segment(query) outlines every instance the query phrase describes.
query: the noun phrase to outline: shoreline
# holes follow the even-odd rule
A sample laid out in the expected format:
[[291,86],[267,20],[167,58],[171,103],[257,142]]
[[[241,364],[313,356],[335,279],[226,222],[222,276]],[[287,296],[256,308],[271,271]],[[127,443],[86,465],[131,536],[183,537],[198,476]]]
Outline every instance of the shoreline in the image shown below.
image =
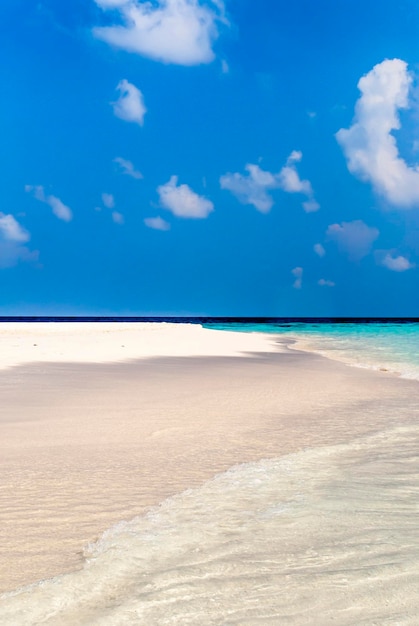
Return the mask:
[[[0,399],[8,414],[1,422],[1,472],[4,477],[0,521],[2,544],[8,547],[0,560],[4,565],[0,576],[2,592],[83,567],[83,549],[114,524],[142,514],[168,497],[196,486],[237,464],[277,457],[308,448],[340,443],[390,425],[396,421],[391,407],[416,392],[415,382],[347,366],[315,354],[284,348],[280,351],[246,356],[174,356],[105,363],[35,363],[0,370]],[[234,333],[243,346],[246,335]]]

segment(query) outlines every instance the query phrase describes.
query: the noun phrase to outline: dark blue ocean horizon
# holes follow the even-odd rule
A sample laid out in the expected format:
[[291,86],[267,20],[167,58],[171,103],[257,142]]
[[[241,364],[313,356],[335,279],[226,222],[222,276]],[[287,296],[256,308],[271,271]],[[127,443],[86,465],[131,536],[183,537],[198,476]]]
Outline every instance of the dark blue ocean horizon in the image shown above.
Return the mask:
[[419,323],[419,317],[263,317],[215,316],[0,316],[0,322],[99,322],[158,322],[204,324],[247,324],[251,325],[262,324],[282,325],[287,324],[371,324],[392,323],[390,324]]

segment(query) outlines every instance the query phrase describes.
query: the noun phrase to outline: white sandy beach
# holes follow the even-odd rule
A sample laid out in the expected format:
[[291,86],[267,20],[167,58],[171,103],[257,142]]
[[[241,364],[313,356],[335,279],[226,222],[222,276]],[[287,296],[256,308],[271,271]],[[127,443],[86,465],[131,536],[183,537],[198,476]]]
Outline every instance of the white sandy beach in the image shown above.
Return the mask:
[[[274,337],[208,330],[199,326],[163,323],[0,323],[1,462],[2,482],[0,519],[2,545],[0,589],[13,587],[80,566],[82,549],[112,523],[128,518],[189,484],[184,475],[195,471],[192,460],[196,452],[193,440],[206,432],[202,407],[208,413],[206,391],[200,391],[201,381],[191,357],[249,357],[256,353],[272,353],[281,350]],[[205,465],[223,467],[216,462],[219,451],[211,451],[211,435],[208,431],[209,457]],[[104,364],[117,364],[123,369],[103,371]],[[182,474],[180,467],[185,463],[189,466]],[[173,467],[173,475],[167,475],[167,467]],[[211,394],[211,402],[217,403],[216,397]],[[164,364],[157,360],[166,357]]]
[[259,352],[275,352],[281,349],[275,338],[256,333],[220,332],[192,324],[152,323],[122,323],[60,322],[56,323],[46,322],[33,323],[25,322],[0,322],[0,369],[34,362],[43,363],[67,363],[71,362],[88,363],[120,362],[132,359],[159,357],[208,356],[244,356]]
[[[76,324],[2,324],[0,328],[1,355],[0,388],[0,469],[2,480],[0,495],[0,590],[8,590],[82,567],[84,548],[114,523],[130,519],[169,496],[195,486],[238,463],[278,456],[310,447],[342,442],[358,434],[373,432],[395,418],[386,408],[412,390],[411,383],[387,375],[353,369],[318,356],[289,350],[273,336],[206,330],[194,325],[149,324]],[[372,404],[375,410],[364,410]]]

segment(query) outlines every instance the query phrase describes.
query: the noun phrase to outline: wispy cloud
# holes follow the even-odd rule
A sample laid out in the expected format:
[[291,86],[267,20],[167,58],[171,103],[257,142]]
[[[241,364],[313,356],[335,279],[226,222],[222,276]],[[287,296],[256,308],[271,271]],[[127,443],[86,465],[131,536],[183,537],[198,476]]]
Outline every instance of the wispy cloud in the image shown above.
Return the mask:
[[0,269],[7,269],[16,266],[19,262],[32,263],[36,263],[39,259],[39,251],[35,250],[31,251],[28,247],[20,245],[15,242],[7,241],[3,241],[0,237]]
[[115,206],[115,200],[113,195],[108,193],[102,193],[102,201],[105,207],[109,209],[113,209]]
[[318,282],[318,285],[324,287],[334,287],[335,285],[335,283],[333,281],[321,278]]
[[157,191],[159,195],[161,206],[172,212],[175,216],[185,218],[207,218],[209,214],[213,211],[214,207],[213,203],[206,198],[195,193],[188,185],[184,184],[178,185],[178,177],[173,175],[167,183],[158,187]]
[[119,118],[125,121],[138,124],[142,126],[144,122],[144,117],[147,110],[145,106],[142,92],[134,85],[125,79],[123,79],[117,86],[116,88],[120,95],[117,101],[112,103],[114,114]]
[[159,216],[155,217],[151,217],[143,219],[145,224],[149,228],[157,230],[166,231],[170,230],[170,224]]
[[304,271],[302,267],[297,267],[291,270],[291,272],[295,279],[293,286],[296,289],[300,289],[302,288],[302,284],[303,274]]
[[25,191],[32,194],[34,198],[43,203],[47,204],[52,210],[55,216],[60,220],[68,222],[72,220],[73,216],[71,209],[66,205],[57,197],[53,195],[48,195],[46,194],[43,186],[39,186],[25,185]]
[[327,254],[326,253],[325,249],[322,244],[318,243],[313,246],[313,248],[314,252],[320,257],[322,258],[323,257]]
[[371,71],[361,78],[358,84],[361,95],[356,104],[354,121],[350,129],[339,129],[336,137],[346,156],[349,171],[363,180],[371,183],[375,191],[393,205],[405,208],[419,205],[419,166],[410,166],[400,157],[393,131],[401,128],[399,110],[409,109],[409,91],[412,81],[405,62],[396,58],[376,65]]
[[189,66],[210,62],[214,59],[213,44],[218,36],[218,22],[226,22],[223,2],[219,0],[157,0],[152,2],[140,0],[95,0],[96,4],[105,11],[111,10],[115,13],[119,13],[117,25],[96,28],[92,31],[96,37],[114,46],[161,62]]
[[[102,193],[101,197],[102,201],[104,207],[112,211],[111,214],[112,221],[117,224],[121,225],[125,223],[125,219],[123,214],[115,209],[116,203],[113,194],[107,193]],[[94,209],[100,212],[103,208],[98,206]]]
[[121,157],[118,157],[113,160],[119,166],[122,173],[131,177],[135,179],[142,179],[143,177],[142,173],[136,169],[132,162]]
[[361,259],[367,255],[371,250],[374,242],[379,236],[379,230],[374,227],[370,227],[361,220],[355,220],[350,222],[343,222],[339,224],[333,224],[328,226],[326,234],[330,240],[334,241],[340,250],[348,255],[350,259],[356,261]]
[[230,68],[226,60],[224,58],[221,62],[221,70],[223,74],[227,74],[230,72]]
[[125,220],[123,214],[117,211],[113,211],[112,214],[112,220],[117,224],[121,225],[125,223]]
[[273,198],[270,191],[278,188],[288,193],[297,193],[305,195],[308,199],[301,204],[306,212],[315,212],[321,207],[314,198],[314,194],[310,181],[300,178],[296,165],[302,158],[302,153],[294,150],[289,156],[284,167],[277,174],[262,170],[257,164],[248,164],[244,167],[247,174],[235,173],[228,173],[220,177],[220,185],[222,189],[228,190],[243,204],[250,204],[263,213],[268,213],[274,204]]
[[397,255],[393,252],[385,252],[381,259],[380,264],[392,271],[399,272],[403,272],[414,268],[415,264],[410,262],[409,259],[401,255]]
[[320,204],[313,198],[302,203],[303,208],[306,213],[310,213],[318,211],[320,208]]
[[27,243],[30,239],[30,233],[20,225],[13,215],[0,212],[0,269],[10,268],[16,265],[20,262],[32,262],[37,261],[39,255],[38,251],[32,251],[27,247],[21,244]]

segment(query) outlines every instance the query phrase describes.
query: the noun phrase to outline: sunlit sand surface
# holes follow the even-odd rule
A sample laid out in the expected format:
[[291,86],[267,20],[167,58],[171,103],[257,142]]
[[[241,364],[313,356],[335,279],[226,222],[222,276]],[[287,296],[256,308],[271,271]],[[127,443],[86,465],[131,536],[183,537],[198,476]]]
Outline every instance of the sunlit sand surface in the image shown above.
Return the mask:
[[204,328],[196,324],[124,322],[73,322],[0,322],[0,369],[34,362],[41,363],[92,363],[117,362],[135,359],[163,356],[240,356],[256,352],[276,352],[281,347],[275,344],[275,338],[258,333],[245,334],[234,332],[224,332],[221,337],[218,331]]
[[[144,357],[115,363],[35,362],[7,367],[0,372],[0,468],[2,479],[0,494],[0,584],[3,591],[83,568],[89,545],[116,523],[136,517],[170,496],[201,485],[205,481],[235,465],[261,459],[278,459],[287,454],[352,441],[355,437],[395,427],[400,423],[400,406],[404,407],[403,419],[409,424],[416,406],[416,382],[401,380],[386,374],[360,370],[310,354],[287,350],[285,344],[275,344],[275,338],[252,337],[259,351],[252,351],[245,335],[236,334],[247,358],[236,356],[197,356],[200,350],[205,354],[206,332],[197,327],[193,329],[195,356]],[[212,348],[223,354],[224,333],[213,331]],[[72,355],[77,353],[77,333],[72,333]],[[234,533],[234,514],[224,531]],[[169,355],[181,349],[170,346]],[[119,329],[114,338],[120,341]],[[200,329],[203,343],[199,343]]]

